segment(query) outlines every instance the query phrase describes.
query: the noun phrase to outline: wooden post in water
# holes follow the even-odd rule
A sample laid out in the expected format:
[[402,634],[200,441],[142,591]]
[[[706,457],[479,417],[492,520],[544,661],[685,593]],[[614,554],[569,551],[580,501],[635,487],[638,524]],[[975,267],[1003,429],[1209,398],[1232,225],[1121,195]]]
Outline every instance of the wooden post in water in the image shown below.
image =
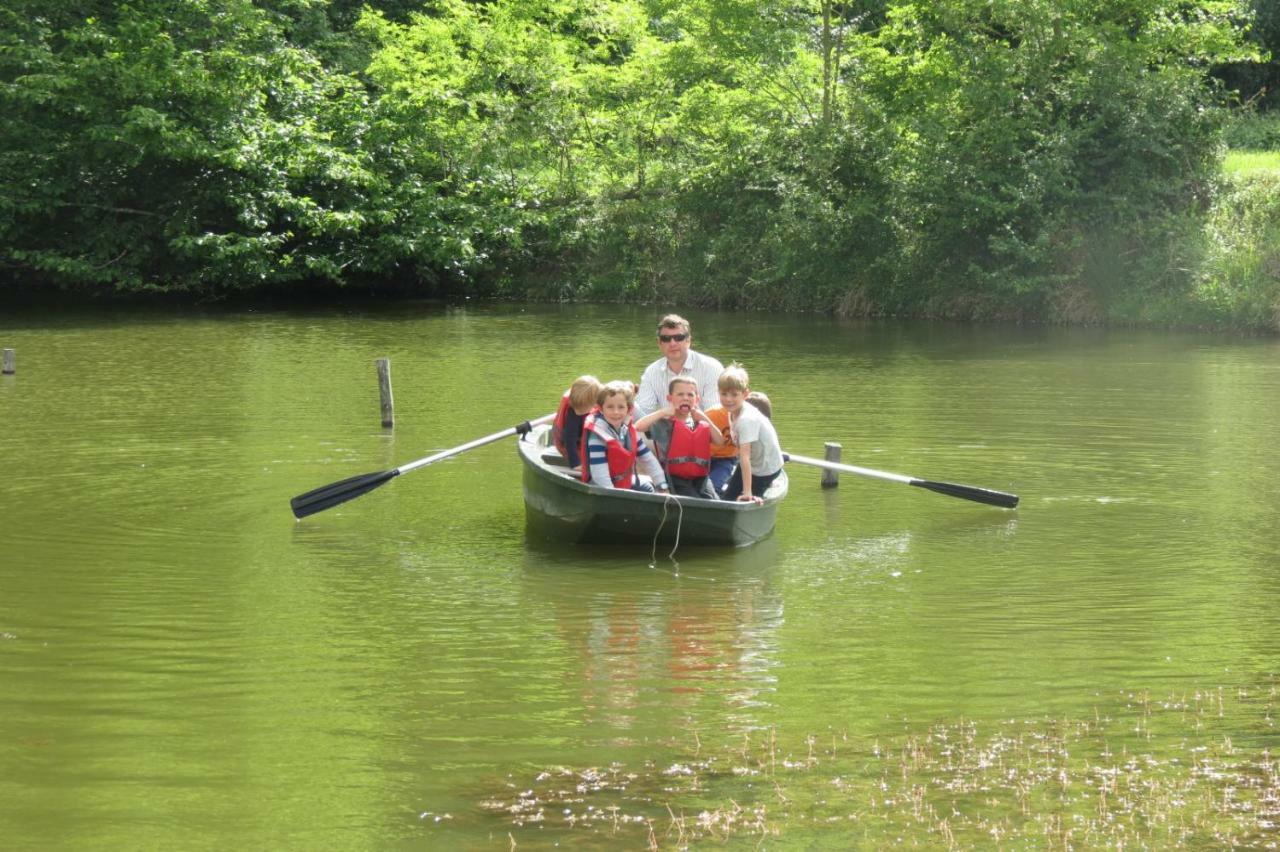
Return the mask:
[[[842,448],[842,444],[835,442],[826,442],[824,445],[824,459],[829,462],[840,463]],[[838,472],[831,469],[823,469],[821,480],[821,488],[833,488],[838,486]]]
[[384,428],[394,427],[394,408],[390,370],[390,361],[386,358],[380,358],[376,360],[380,394],[381,414],[381,423]]
[[3,351],[3,366],[0,370],[4,375],[12,375],[16,373],[15,356],[15,350],[11,348],[5,348]]

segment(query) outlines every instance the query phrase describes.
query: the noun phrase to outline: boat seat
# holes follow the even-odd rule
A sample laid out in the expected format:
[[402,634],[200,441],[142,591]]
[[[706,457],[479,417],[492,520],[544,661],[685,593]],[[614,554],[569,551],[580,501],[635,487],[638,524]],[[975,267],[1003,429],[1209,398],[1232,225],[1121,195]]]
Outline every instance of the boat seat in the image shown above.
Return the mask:
[[556,450],[543,452],[540,459],[546,464],[550,466],[561,467],[568,467],[568,461]]

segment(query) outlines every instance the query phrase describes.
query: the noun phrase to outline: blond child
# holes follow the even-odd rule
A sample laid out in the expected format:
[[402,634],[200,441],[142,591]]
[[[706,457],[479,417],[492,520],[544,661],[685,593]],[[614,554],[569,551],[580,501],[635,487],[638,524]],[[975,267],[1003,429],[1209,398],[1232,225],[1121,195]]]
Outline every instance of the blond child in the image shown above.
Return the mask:
[[[603,386],[597,398],[597,405],[585,419],[581,454],[583,459],[582,480],[596,485],[652,492],[655,485],[659,491],[667,492],[668,484],[661,466],[631,422],[631,413],[635,398],[634,385],[626,381],[611,381]],[[642,481],[636,474],[637,466],[650,477],[654,485]]]
[[601,382],[594,375],[584,375],[577,378],[562,396],[553,426],[552,433],[553,444],[567,461],[570,468],[576,470],[580,468],[581,462],[580,453],[585,419],[595,405],[602,386]]
[[748,372],[736,361],[723,371],[718,381],[721,404],[729,413],[731,436],[739,451],[739,462],[723,494],[723,499],[760,502],[765,492],[782,471],[783,459],[778,437],[770,419],[754,406],[745,402],[750,393]]

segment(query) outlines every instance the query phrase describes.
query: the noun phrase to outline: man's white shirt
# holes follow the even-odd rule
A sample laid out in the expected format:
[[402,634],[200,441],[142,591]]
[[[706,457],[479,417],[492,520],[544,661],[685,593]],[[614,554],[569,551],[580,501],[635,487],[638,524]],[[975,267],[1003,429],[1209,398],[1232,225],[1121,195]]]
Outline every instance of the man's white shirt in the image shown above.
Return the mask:
[[666,405],[670,381],[678,375],[693,378],[697,385],[700,398],[699,407],[704,410],[720,404],[717,381],[724,368],[717,359],[690,349],[680,373],[674,373],[669,369],[666,358],[661,358],[650,364],[643,373],[635,404],[637,419],[658,410]]

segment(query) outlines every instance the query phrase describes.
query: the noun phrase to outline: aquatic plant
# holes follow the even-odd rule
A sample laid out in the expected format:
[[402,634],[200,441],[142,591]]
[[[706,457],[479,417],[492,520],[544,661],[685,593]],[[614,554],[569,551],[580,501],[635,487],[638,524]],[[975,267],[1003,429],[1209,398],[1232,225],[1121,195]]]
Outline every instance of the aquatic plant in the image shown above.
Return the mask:
[[482,799],[476,819],[504,821],[513,845],[535,840],[540,846],[559,834],[594,835],[633,847],[682,848],[698,841],[755,838],[804,845],[836,832],[851,842],[955,848],[990,846],[1053,848],[1212,846],[1280,847],[1280,769],[1273,755],[1275,682],[1256,687],[1207,689],[1156,699],[1142,692],[1124,694],[1089,718],[1010,720],[992,723],[966,719],[902,725],[901,729],[869,739],[833,729],[787,744],[776,729],[751,732],[709,751],[701,741],[677,743],[673,754],[635,766],[549,767],[524,784]]

